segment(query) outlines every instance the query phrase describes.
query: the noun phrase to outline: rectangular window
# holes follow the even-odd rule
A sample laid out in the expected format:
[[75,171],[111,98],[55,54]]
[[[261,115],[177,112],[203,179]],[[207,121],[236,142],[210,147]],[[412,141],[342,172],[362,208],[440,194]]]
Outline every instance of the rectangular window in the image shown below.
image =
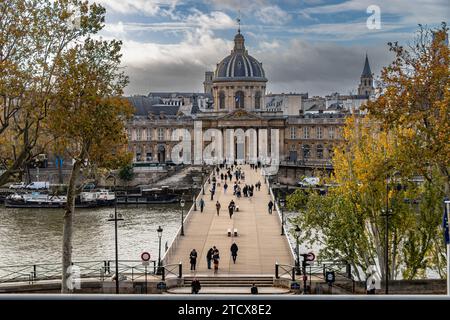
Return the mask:
[[159,141],[163,141],[164,139],[164,128],[158,128],[158,139]]
[[335,134],[334,129],[334,127],[329,127],[328,130],[328,135],[329,139],[334,139]]
[[147,141],[151,141],[152,139],[152,128],[147,128],[146,133],[146,139]]
[[291,127],[290,130],[290,139],[296,139],[296,129],[295,127]]
[[305,139],[309,139],[310,132],[309,129],[311,128],[307,127],[304,127],[303,130],[303,138]]
[[317,139],[321,139],[323,138],[322,133],[322,127],[317,127]]
[[142,133],[141,128],[137,128],[136,131],[136,139],[137,141],[141,141],[142,139],[141,140],[142,136]]

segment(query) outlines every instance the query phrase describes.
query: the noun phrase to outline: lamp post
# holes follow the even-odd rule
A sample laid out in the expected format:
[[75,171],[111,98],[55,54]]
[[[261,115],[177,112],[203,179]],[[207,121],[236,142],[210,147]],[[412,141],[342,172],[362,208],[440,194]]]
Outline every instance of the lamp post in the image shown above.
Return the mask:
[[193,183],[192,190],[192,194],[194,206],[194,211],[197,211],[197,208],[195,194],[195,189],[197,186],[197,185],[194,181]]
[[392,211],[389,207],[389,178],[387,175],[386,180],[386,197],[385,201],[386,208],[382,210],[382,214],[381,216],[385,217],[385,251],[384,255],[385,261],[385,294],[389,294],[389,288],[388,290],[389,284],[389,219],[392,215]]
[[205,182],[204,180],[205,174],[203,170],[203,164],[202,167],[202,195],[205,195],[204,186]]
[[163,229],[162,229],[160,225],[157,230],[157,232],[159,240],[159,248],[158,265],[158,269],[157,274],[160,274],[161,272],[161,242]]
[[281,208],[282,219],[281,224],[281,235],[285,235],[284,230],[284,209],[283,211],[285,204],[285,200],[286,199],[283,198],[279,199],[279,203]]
[[181,236],[184,236],[184,210],[185,202],[183,198],[180,200],[181,212]]
[[117,207],[116,186],[116,178],[114,175],[110,175],[105,179],[109,180],[108,179],[112,178],[114,182],[114,215],[110,214],[110,219],[107,220],[110,221],[114,221],[115,233],[115,270],[116,290],[116,294],[119,294],[119,280],[118,259],[118,221],[123,221],[122,216],[121,214],[117,215]]
[[297,224],[295,230],[296,242],[296,253],[297,257],[296,264],[296,274],[299,275],[301,274],[300,269],[300,262],[299,245],[299,239],[301,231],[298,225]]

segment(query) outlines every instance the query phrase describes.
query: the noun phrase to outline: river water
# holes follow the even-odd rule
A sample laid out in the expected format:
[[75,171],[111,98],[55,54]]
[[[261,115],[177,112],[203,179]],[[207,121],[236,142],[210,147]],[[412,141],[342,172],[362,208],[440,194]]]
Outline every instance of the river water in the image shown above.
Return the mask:
[[[63,231],[63,209],[11,209],[0,206],[0,266],[46,263],[60,263]],[[119,206],[118,211],[124,220],[118,223],[119,255],[119,260],[140,260],[140,254],[145,251],[149,251],[153,259],[158,260],[158,240],[157,229],[159,225],[164,229],[161,241],[161,253],[163,254],[166,240],[169,244],[181,224],[181,213],[179,205],[171,205],[135,205]],[[107,208],[85,209],[77,209],[74,216],[73,261],[113,260],[115,255],[114,246],[114,221],[108,222],[109,215],[114,213],[114,208]]]

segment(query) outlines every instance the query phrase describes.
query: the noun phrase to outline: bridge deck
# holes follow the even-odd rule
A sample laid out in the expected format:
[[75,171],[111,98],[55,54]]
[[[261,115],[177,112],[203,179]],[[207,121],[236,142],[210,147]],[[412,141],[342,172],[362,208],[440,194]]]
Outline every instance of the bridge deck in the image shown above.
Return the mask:
[[[215,197],[211,202],[209,190],[205,190],[205,207],[202,214],[199,208],[190,215],[190,221],[185,226],[185,235],[178,244],[176,249],[167,262],[172,264],[182,262],[184,275],[194,274],[190,269],[189,254],[194,247],[198,254],[196,275],[213,275],[213,269],[207,270],[206,254],[210,247],[216,246],[220,253],[219,274],[244,274],[261,275],[274,274],[274,266],[277,261],[281,264],[293,264],[293,259],[285,236],[280,235],[280,221],[277,213],[274,209],[273,214],[268,213],[267,207],[270,197],[260,170],[254,171],[247,165],[241,165],[242,170],[245,174],[245,181],[241,181],[241,189],[246,184],[250,185],[262,181],[261,191],[256,191],[256,187],[252,198],[241,197],[240,199],[233,195],[233,183],[228,182],[229,187],[225,194],[219,174]],[[236,265],[232,262],[230,247],[234,240],[239,247]],[[233,198],[239,209],[230,220],[228,212],[228,205]],[[228,229],[234,230],[236,227],[238,231],[238,237],[228,237],[227,233]],[[215,204],[218,199],[221,204],[221,209],[217,217]],[[225,172],[224,168],[221,172]]]

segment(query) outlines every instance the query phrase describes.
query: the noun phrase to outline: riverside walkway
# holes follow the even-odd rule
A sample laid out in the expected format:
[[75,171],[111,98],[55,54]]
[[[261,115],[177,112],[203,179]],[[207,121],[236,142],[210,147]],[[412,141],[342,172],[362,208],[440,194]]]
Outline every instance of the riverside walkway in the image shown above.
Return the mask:
[[[182,263],[183,275],[209,275],[213,276],[213,269],[207,269],[206,254],[211,247],[216,246],[220,252],[219,275],[274,275],[275,263],[293,265],[294,257],[286,236],[281,236],[281,220],[275,206],[272,214],[268,214],[268,202],[272,199],[264,178],[261,174],[261,169],[255,170],[248,165],[241,165],[240,167],[245,176],[245,180],[240,181],[241,190],[245,185],[254,185],[260,180],[262,188],[258,192],[255,187],[253,197],[244,197],[238,198],[233,195],[234,175],[232,181],[227,180],[228,190],[224,192],[223,183],[220,179],[220,172],[225,174],[226,170],[222,169],[216,177],[217,181],[216,192],[212,201],[210,194],[210,185],[206,182],[205,189],[205,195],[200,194],[197,198],[197,212],[191,209],[184,222],[184,236],[181,236],[179,231],[163,258],[164,264],[173,264]],[[198,254],[196,272],[190,270],[189,253],[195,248]],[[236,264],[233,264],[230,248],[234,241],[239,247]],[[229,219],[228,206],[232,199],[240,209]],[[229,237],[227,233],[228,229],[237,229],[238,235]],[[198,203],[202,197],[205,202],[205,207],[202,214]],[[219,216],[216,214],[216,200],[220,201],[221,207]]]

